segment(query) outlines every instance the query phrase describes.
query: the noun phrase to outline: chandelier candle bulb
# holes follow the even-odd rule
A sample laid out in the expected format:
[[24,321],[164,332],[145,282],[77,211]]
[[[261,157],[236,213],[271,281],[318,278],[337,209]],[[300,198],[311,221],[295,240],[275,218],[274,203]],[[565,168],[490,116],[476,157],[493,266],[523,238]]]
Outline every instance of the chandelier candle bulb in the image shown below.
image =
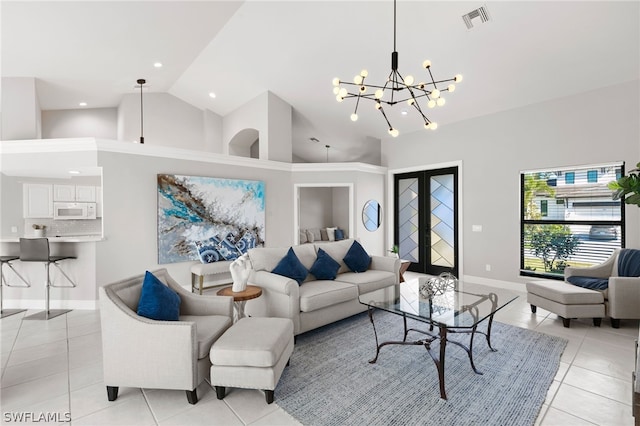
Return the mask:
[[437,99],[440,95],[440,91],[438,89],[434,89],[431,93],[431,97],[435,99]]
[[436,102],[438,106],[444,106],[446,101],[444,98],[440,97],[441,98],[438,98]]

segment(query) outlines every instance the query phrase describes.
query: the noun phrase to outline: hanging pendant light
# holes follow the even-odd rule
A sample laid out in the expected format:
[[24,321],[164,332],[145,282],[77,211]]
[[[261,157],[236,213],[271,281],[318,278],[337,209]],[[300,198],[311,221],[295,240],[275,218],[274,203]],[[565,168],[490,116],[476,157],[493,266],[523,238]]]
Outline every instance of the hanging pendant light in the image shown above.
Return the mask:
[[146,82],[146,80],[144,79],[138,79],[137,82],[140,88],[140,119],[141,123],[140,134],[140,144],[144,144],[143,127],[143,86]]
[[428,73],[429,82],[420,82],[416,84],[413,76],[409,75],[403,77],[398,70],[398,53],[396,49],[396,0],[394,0],[394,31],[393,50],[391,58],[391,71],[384,85],[364,84],[369,72],[364,70],[354,77],[353,82],[342,80],[338,78],[333,78],[333,93],[339,103],[349,98],[356,98],[356,103],[354,111],[351,115],[351,121],[358,121],[358,108],[361,99],[373,101],[375,109],[379,110],[387,123],[389,134],[394,137],[399,136],[399,131],[393,127],[388,118],[383,105],[392,106],[400,103],[406,106],[413,107],[420,115],[426,129],[436,130],[438,123],[431,121],[424,113],[418,101],[427,99],[427,107],[432,108],[445,105],[446,100],[442,96],[443,92],[453,92],[456,88],[455,83],[462,82],[462,75],[458,74],[452,78],[436,81],[431,70],[431,61],[425,60],[422,65]]

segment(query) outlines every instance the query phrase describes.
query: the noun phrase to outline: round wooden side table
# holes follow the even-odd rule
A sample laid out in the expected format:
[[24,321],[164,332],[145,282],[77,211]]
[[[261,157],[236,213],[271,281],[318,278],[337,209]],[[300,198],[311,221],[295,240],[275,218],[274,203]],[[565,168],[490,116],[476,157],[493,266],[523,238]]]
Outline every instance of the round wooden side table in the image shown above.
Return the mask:
[[240,319],[246,317],[244,310],[246,301],[259,297],[262,293],[262,289],[260,287],[252,285],[247,285],[246,290],[239,292],[233,292],[231,287],[227,287],[220,289],[217,293],[217,295],[224,296],[232,296],[234,300],[234,322],[236,322]]

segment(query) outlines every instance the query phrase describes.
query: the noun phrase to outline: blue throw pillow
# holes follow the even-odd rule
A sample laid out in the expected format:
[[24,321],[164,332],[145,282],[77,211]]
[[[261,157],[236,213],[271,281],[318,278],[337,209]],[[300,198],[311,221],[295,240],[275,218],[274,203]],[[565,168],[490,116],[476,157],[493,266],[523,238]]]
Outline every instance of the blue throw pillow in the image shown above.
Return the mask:
[[340,229],[336,229],[334,235],[335,233],[335,239],[336,241],[343,240],[344,238],[344,231]]
[[137,314],[144,317],[156,320],[171,321],[178,321],[179,317],[181,300],[178,294],[163,283],[151,273],[147,271],[143,282],[141,294],[137,310]]
[[296,280],[299,285],[305,280],[309,272],[303,264],[302,264],[291,247],[289,249],[285,257],[281,259],[275,268],[270,272],[280,275]]
[[334,280],[341,265],[333,259],[327,252],[319,248],[318,251],[318,255],[316,260],[310,269],[309,272],[314,275],[316,279],[321,280]]
[[371,262],[371,258],[363,247],[359,243],[358,241],[354,241],[352,245],[345,256],[343,260],[349,269],[355,272],[364,272],[368,269]]
[[568,282],[574,285],[589,289],[599,290],[603,290],[608,288],[608,279],[597,278],[591,277],[575,276],[571,276],[567,278]]

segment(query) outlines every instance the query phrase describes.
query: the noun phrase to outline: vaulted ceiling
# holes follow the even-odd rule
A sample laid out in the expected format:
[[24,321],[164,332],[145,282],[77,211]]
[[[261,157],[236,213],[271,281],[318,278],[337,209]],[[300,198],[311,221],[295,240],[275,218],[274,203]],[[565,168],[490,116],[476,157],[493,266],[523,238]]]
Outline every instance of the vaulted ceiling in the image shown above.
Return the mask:
[[[331,161],[371,161],[375,140],[388,138],[386,122],[370,102],[361,104],[357,123],[349,120],[355,104],[348,99],[338,105],[332,92],[333,77],[351,81],[364,67],[369,71],[368,82],[383,84],[390,72],[393,43],[393,1],[141,1],[137,2],[87,1],[1,1],[2,76],[36,77],[40,105],[43,110],[78,108],[79,101],[87,102],[89,108],[116,107],[124,94],[133,93],[136,79],[146,78],[151,92],[167,92],[195,106],[224,116],[268,89],[293,107],[293,155],[307,161],[326,161],[326,144],[331,145]],[[398,1],[397,5],[397,47],[400,73],[414,75],[417,81],[428,78],[421,66],[424,59],[431,60],[435,79],[446,79],[460,72],[465,78],[454,93],[446,95],[445,107],[425,110],[429,118],[443,126],[456,122],[640,78],[640,3],[636,1],[485,1]],[[398,105],[387,110],[390,121],[400,132],[423,131],[428,139],[431,131],[422,130],[422,122],[414,111]],[[484,5],[491,20],[472,19],[473,29],[468,29],[461,17]],[[163,64],[162,68],[154,68],[155,61]]]

